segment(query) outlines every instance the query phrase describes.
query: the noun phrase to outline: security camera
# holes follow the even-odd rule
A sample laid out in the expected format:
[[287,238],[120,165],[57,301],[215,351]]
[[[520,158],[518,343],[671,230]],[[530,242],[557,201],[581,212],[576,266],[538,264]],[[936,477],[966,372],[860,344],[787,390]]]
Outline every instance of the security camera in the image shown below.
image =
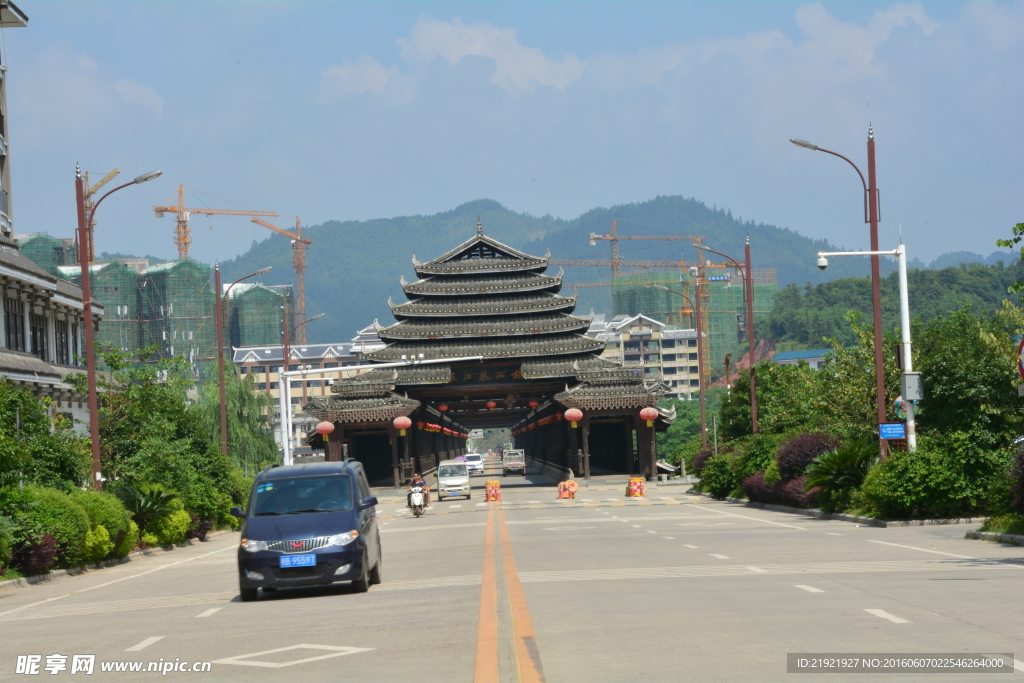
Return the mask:
[[828,266],[828,259],[822,256],[817,259],[817,266],[820,270],[824,271]]

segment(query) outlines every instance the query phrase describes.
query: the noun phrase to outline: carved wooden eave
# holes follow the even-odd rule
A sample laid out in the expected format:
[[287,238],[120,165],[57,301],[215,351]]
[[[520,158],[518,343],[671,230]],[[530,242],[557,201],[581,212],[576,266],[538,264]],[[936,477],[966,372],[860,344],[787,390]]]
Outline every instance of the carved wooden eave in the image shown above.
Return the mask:
[[371,398],[348,398],[332,395],[312,398],[304,407],[304,412],[318,420],[344,424],[379,422],[390,422],[397,417],[411,415],[420,405],[420,401],[387,391],[384,395]]
[[416,343],[407,341],[395,342],[382,349],[377,349],[366,354],[368,359],[381,362],[398,361],[403,355],[408,356],[422,354],[425,359],[482,356],[486,358],[508,358],[531,357],[541,355],[559,355],[597,352],[604,349],[604,343],[582,335],[565,334],[529,337],[529,338],[457,340],[435,340],[428,343]]
[[504,296],[500,295],[474,298],[467,301],[458,300],[454,301],[425,299],[416,299],[395,305],[389,295],[388,304],[395,318],[412,317],[500,316],[529,314],[549,311],[570,313],[575,307],[576,296],[569,297],[543,292],[527,297]]
[[393,325],[376,329],[382,340],[420,340],[516,336],[550,334],[570,332],[585,332],[592,320],[593,316],[574,316],[557,312],[556,316],[542,315],[512,316],[498,319],[463,319],[450,322],[424,318],[404,320]]

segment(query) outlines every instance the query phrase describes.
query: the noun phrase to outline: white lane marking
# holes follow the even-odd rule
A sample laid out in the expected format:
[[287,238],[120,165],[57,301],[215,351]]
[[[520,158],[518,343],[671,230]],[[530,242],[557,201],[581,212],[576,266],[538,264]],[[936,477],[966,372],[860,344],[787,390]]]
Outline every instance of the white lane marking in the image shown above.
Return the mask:
[[164,638],[164,636],[155,636],[146,639],[135,645],[126,649],[125,652],[135,651],[139,651],[155,643]]
[[[212,663],[262,667],[269,668],[280,668],[313,661],[370,651],[376,648],[364,648],[307,644],[300,644],[292,646],[254,653],[241,655],[215,661]],[[322,655],[284,662],[267,662],[247,659],[251,657],[299,649],[326,650],[329,654]]]
[[478,503],[477,502],[476,507],[485,507],[489,504],[485,502],[486,503]]
[[897,624],[908,623],[912,623],[911,621],[891,614],[881,609],[865,609],[865,611],[873,615],[890,621]]
[[938,551],[912,546],[874,540],[868,540],[868,542],[909,549],[936,554],[948,556],[963,559],[975,559],[974,557],[961,555]]
[[0,616],[58,600],[67,597],[94,590],[156,572],[167,568],[210,556],[228,550],[233,550],[238,547],[233,543],[221,549],[193,557],[159,566],[153,569],[117,579],[111,581],[50,598],[0,612]]
[[538,500],[530,500],[526,502],[529,504],[539,504],[542,502]]
[[745,567],[752,572],[757,573],[768,573],[768,570],[755,566],[747,566],[749,567]]
[[474,523],[448,524],[434,524],[422,525],[415,523],[391,529],[381,529],[379,533],[396,533],[417,531],[429,529],[445,529],[475,527],[481,527],[486,526],[486,522],[478,522]]
[[463,506],[460,504],[451,504],[450,506],[449,504],[449,509],[453,509],[460,508]]
[[807,585],[795,585],[795,587],[811,593],[823,593],[824,591],[815,587]]
[[799,530],[807,530],[804,528],[793,525],[776,522],[738,514],[715,509],[715,508],[708,506],[701,509],[704,510],[746,519],[758,522],[761,522]]
[[631,525],[635,528],[641,528],[641,525],[633,524],[635,525]]
[[732,525],[736,523],[725,522],[713,523],[693,522],[688,523],[680,523],[679,526],[711,526],[728,525]]
[[597,527],[590,527],[565,526],[561,527],[552,527],[543,529],[543,530],[560,531],[571,531],[585,529],[594,529]]
[[197,618],[203,618],[208,617],[214,614],[223,608],[218,607],[216,608],[212,608],[205,611],[197,615]]
[[825,532],[828,534],[826,535],[841,536],[841,534],[832,532]]
[[698,547],[698,546],[686,544],[685,545],[684,543],[685,547],[692,549],[697,549]]
[[1015,670],[1022,672],[1024,672],[1024,662],[1019,661],[1021,660],[1014,659],[1014,666]]
[[712,553],[711,556],[716,558],[726,560],[724,559],[729,559],[729,557],[722,554],[716,554]]
[[673,537],[666,536],[662,538],[665,538],[667,540],[675,540],[675,538]]
[[647,530],[647,534],[648,533],[654,534],[657,533],[656,531],[652,530]]

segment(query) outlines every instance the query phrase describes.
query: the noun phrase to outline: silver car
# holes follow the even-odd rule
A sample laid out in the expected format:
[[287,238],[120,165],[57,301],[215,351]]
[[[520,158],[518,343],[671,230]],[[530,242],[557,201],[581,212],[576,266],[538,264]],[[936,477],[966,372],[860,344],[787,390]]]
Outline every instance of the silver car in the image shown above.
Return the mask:
[[440,462],[437,472],[437,495],[438,501],[453,497],[464,496],[467,500],[471,498],[469,469],[466,462],[459,460],[445,460]]
[[465,456],[468,469],[471,474],[476,473],[482,474],[484,470],[483,462],[481,454],[468,454]]

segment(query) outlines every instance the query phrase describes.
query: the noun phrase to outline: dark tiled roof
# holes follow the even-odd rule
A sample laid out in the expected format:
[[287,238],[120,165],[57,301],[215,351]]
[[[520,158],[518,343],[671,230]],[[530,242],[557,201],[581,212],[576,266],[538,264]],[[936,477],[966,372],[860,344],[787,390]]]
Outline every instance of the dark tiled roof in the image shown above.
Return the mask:
[[560,288],[562,280],[562,273],[553,276],[536,274],[531,272],[491,276],[429,277],[408,284],[402,277],[401,283],[408,296],[464,296],[523,292]]
[[448,320],[416,319],[403,321],[379,330],[380,338],[389,340],[418,339],[439,339],[473,337],[494,337],[561,333],[585,329],[590,323],[591,316],[583,317],[557,313],[555,315],[547,314],[520,316],[513,316],[489,319],[460,319]]
[[[55,366],[41,360],[32,354],[0,348],[0,373],[36,374],[51,379],[63,378],[66,374],[70,374],[71,368],[64,369],[59,366]],[[84,371],[84,368],[78,370]]]
[[539,293],[533,296],[522,297],[503,295],[473,298],[469,300],[449,299],[436,300],[432,299],[420,299],[396,305],[389,300],[389,305],[395,316],[428,317],[480,316],[495,315],[515,315],[546,311],[570,311],[575,307],[576,297],[567,297],[546,293]]
[[488,358],[527,357],[543,355],[559,355],[595,352],[604,349],[604,343],[581,335],[565,334],[528,338],[467,340],[433,341],[427,343],[405,342],[397,342],[377,351],[367,354],[370,359],[381,361],[401,360],[402,355],[412,356],[422,353],[426,359],[477,356]]

